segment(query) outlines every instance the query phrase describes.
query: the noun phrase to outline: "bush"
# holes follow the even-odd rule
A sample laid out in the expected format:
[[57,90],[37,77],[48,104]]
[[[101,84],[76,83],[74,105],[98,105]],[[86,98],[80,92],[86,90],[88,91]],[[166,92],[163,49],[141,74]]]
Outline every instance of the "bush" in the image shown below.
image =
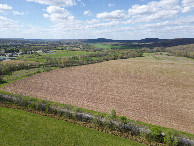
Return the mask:
[[116,118],[116,112],[113,108],[109,113],[109,115],[108,115],[110,119],[115,120]]
[[138,127],[132,126],[131,129],[131,135],[134,136],[140,135],[140,132]]
[[73,118],[78,119],[82,118],[78,116],[78,113],[81,112],[80,108],[76,107],[74,107],[72,113],[73,111]]
[[49,113],[51,112],[51,107],[49,106],[52,106],[48,103],[46,103],[46,111],[44,112]]
[[178,136],[179,136],[178,132],[177,132],[173,130],[169,130],[165,132],[164,142],[169,145],[172,146],[177,146],[179,141],[178,140]]
[[127,117],[125,116],[121,116],[120,119],[123,124],[127,124]]
[[100,126],[103,126],[103,122],[100,120],[105,117],[101,114],[99,113],[96,114],[94,114],[93,118],[94,116],[93,123],[98,125]]
[[157,127],[155,127],[151,129],[151,133],[146,135],[146,139],[149,141],[154,141],[162,143],[164,142],[164,135],[163,137],[161,128]]
[[0,75],[0,84],[2,84],[3,83],[3,79]]
[[126,127],[127,122],[128,124],[127,120],[127,117],[123,116],[121,116],[120,118],[119,116],[119,121],[120,121],[118,126],[118,130],[121,132],[127,132],[128,130]]
[[164,142],[164,135],[163,137],[161,128],[157,127],[155,127],[151,129],[153,138],[154,141],[161,142],[161,143]]
[[105,120],[105,126],[110,129],[114,129],[118,127],[112,122],[116,120],[116,112],[113,108],[106,117]]

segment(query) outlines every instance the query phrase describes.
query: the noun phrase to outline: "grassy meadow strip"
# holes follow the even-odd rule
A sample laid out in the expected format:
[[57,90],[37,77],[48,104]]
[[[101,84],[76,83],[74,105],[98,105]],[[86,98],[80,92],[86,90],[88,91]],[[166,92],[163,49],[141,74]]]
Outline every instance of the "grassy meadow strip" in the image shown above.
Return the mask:
[[41,73],[53,70],[54,69],[56,69],[56,67],[39,67],[39,68],[23,69],[24,70],[12,71],[12,72],[5,75],[1,75],[3,76],[1,77],[2,83],[1,82],[0,87],[2,87],[8,84],[24,78],[34,75],[38,73]]

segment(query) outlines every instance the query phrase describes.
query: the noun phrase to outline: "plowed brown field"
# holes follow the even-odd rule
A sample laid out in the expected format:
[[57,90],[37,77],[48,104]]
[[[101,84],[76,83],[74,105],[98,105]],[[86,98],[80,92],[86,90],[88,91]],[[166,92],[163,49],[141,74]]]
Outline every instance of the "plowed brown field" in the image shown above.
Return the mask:
[[176,129],[194,134],[194,63],[192,62],[187,64],[178,62],[140,60],[130,59],[128,60],[123,60],[111,61],[95,64],[68,68],[58,69],[52,71],[39,74],[20,80],[3,87],[4,91],[50,100],[63,103],[66,103],[84,108],[104,112],[108,112],[112,109],[115,109],[118,114],[126,116],[131,119]]

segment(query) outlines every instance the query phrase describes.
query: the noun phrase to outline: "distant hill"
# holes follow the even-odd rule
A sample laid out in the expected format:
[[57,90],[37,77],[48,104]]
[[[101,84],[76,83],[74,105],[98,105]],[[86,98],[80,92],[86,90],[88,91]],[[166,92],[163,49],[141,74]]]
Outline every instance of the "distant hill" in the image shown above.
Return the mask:
[[139,40],[115,40],[103,38],[91,39],[33,39],[15,38],[0,38],[0,43],[36,43],[54,42],[59,43],[72,43],[76,42],[93,43],[107,43],[111,42],[122,43],[126,43],[133,44],[137,43],[139,45],[140,43],[142,47],[147,47],[151,48],[156,47],[168,47],[180,45],[194,44],[194,38],[183,38],[167,39],[151,38],[147,38]]

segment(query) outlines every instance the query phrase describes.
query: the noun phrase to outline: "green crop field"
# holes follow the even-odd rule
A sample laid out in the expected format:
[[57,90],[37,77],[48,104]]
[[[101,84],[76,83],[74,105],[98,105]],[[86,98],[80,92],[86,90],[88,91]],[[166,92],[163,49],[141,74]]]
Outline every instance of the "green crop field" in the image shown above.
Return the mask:
[[131,145],[135,145],[139,146],[144,145],[123,138],[117,137],[113,135],[108,134],[99,132],[92,129],[86,128],[79,125],[74,124],[55,119],[34,114],[25,111],[0,107],[0,145]]

